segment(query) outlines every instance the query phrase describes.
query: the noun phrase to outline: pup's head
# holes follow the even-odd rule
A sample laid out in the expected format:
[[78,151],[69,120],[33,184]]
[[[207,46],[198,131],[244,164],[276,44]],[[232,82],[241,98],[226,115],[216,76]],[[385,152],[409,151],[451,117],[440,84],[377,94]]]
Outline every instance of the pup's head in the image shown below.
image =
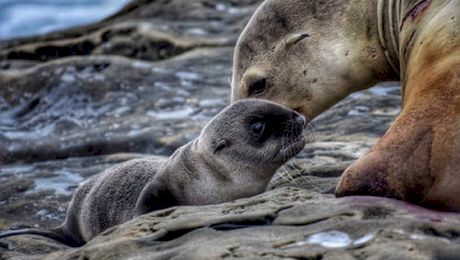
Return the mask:
[[246,99],[237,102],[226,108],[204,127],[198,141],[198,145],[202,146],[199,150],[212,157],[216,164],[228,171],[251,172],[259,176],[266,175],[271,177],[280,166],[303,149],[305,142],[303,131],[307,123],[303,116],[294,111],[272,102],[256,99]]

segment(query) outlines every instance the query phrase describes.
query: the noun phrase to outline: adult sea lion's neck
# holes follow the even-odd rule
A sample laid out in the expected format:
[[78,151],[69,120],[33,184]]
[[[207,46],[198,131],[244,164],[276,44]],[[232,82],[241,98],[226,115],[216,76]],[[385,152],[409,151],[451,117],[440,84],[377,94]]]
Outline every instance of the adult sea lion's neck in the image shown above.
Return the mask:
[[400,61],[399,56],[400,51],[399,36],[399,23],[401,19],[401,0],[378,0],[377,5],[377,22],[379,38],[382,47],[386,58],[388,63],[396,74],[400,75]]

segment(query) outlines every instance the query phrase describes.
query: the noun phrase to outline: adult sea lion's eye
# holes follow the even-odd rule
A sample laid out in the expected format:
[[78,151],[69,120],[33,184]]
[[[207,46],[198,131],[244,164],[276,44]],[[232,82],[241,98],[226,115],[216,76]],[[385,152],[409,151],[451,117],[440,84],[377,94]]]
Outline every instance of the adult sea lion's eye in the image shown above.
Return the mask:
[[257,122],[252,124],[252,131],[256,134],[261,135],[263,132],[265,128],[265,124],[261,122]]
[[267,80],[266,78],[262,78],[252,82],[249,86],[249,95],[254,95],[262,93],[266,88],[267,84]]

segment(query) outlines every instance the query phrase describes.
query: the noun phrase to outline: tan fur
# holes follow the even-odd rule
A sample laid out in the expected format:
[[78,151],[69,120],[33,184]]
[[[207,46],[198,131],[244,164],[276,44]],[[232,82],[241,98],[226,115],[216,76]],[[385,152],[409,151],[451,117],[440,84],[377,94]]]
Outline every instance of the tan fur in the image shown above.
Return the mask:
[[[361,14],[372,12],[376,8],[370,5],[362,6],[360,0],[350,4],[345,0],[333,1],[269,0],[264,2],[254,15],[240,37],[235,51],[232,96],[233,101],[248,97],[248,85],[255,79],[267,76],[270,85],[264,93],[252,97],[267,99],[284,105],[300,112],[309,118],[313,118],[351,93],[371,86],[384,79],[396,79],[396,75],[386,62],[377,33],[377,22]],[[308,33],[308,37],[293,45],[285,45],[300,33]]]
[[[379,0],[365,1],[349,0],[333,1],[267,0],[256,12],[239,39],[235,54],[232,96],[233,101],[249,97],[269,99],[301,112],[306,116],[313,118],[352,92],[369,87],[380,81],[398,79],[397,74],[401,75],[403,94],[403,110],[388,131],[369,153],[349,167],[343,175],[336,191],[337,196],[352,195],[371,195],[393,197],[441,209],[460,211],[460,197],[456,195],[460,189],[460,2],[443,0]],[[256,77],[267,77],[268,86],[264,92],[252,96],[248,95],[248,88]],[[283,42],[291,42],[288,38],[304,31],[311,36],[287,47],[283,47]]]

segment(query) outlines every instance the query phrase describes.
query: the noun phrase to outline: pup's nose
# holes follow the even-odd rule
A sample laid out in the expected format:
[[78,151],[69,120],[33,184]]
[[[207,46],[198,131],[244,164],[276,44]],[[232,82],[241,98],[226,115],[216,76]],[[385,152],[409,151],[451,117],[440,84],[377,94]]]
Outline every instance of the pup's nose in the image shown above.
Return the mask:
[[295,137],[296,136],[298,136],[302,134],[304,130],[306,125],[306,121],[304,117],[300,114],[296,112],[293,112],[292,117],[292,123]]
[[296,112],[294,114],[293,112],[293,117],[294,121],[298,124],[297,125],[303,128],[305,126],[306,122],[305,117],[302,115]]

